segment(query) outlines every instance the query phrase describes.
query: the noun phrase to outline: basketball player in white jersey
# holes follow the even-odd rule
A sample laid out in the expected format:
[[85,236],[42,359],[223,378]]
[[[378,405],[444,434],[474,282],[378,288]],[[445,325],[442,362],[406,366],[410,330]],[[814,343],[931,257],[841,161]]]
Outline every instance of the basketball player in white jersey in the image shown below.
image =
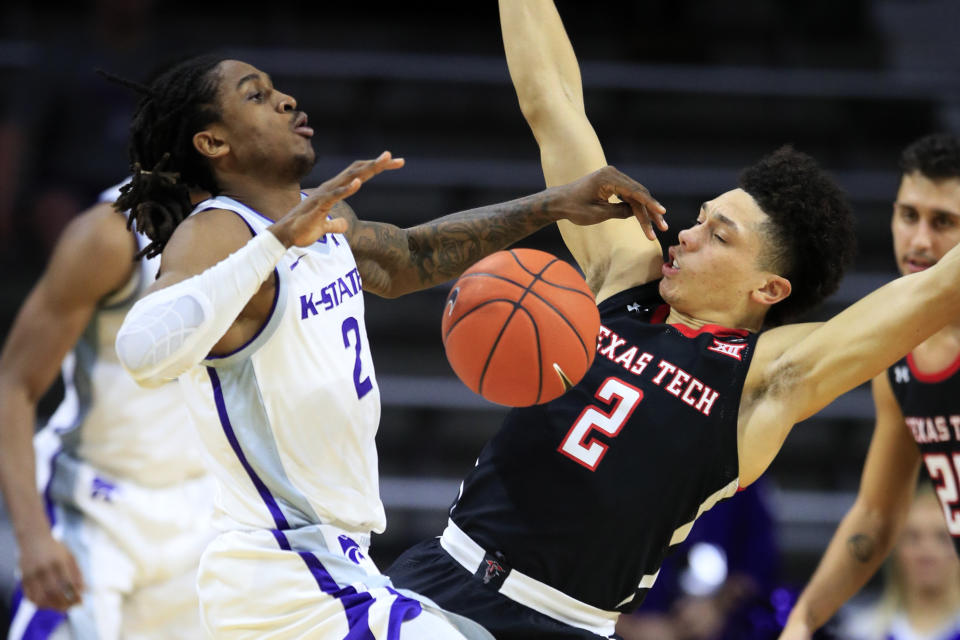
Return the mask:
[[[21,309],[0,356],[0,482],[17,539],[22,589],[16,592],[9,638],[197,638],[203,635],[194,585],[199,556],[214,532],[210,525],[214,484],[203,465],[200,446],[175,383],[146,391],[132,382],[117,361],[113,343],[123,318],[138,296],[154,281],[160,261],[133,258],[149,240],[128,231],[126,218],[112,207],[120,188],[115,187],[103,193],[98,204],[75,218],[60,238],[45,271]],[[61,365],[66,396],[44,428],[34,437],[37,402],[54,380]]]
[[[152,238],[151,253],[162,252],[162,273],[149,294],[130,311],[116,341],[121,362],[140,383],[153,384],[179,376],[219,485],[216,519],[222,534],[204,551],[198,581],[203,619],[212,636],[235,638],[490,638],[478,624],[448,616],[412,594],[399,594],[366,555],[371,533],[383,531],[386,521],[379,495],[375,438],[380,412],[379,392],[364,325],[363,290],[390,298],[450,280],[480,258],[562,217],[581,224],[642,213],[653,202],[641,186],[609,167],[575,183],[507,203],[462,212],[408,229],[359,220],[342,201],[375,174],[404,164],[386,152],[375,160],[356,163],[306,198],[299,183],[313,165],[312,131],[294,99],[275,88],[268,74],[237,60],[201,58],[180,63],[146,86],[128,83],[143,94],[131,128],[135,176],[117,204],[135,211],[137,226]],[[191,209],[186,199],[190,187],[219,195]],[[616,193],[631,205],[607,202]]]

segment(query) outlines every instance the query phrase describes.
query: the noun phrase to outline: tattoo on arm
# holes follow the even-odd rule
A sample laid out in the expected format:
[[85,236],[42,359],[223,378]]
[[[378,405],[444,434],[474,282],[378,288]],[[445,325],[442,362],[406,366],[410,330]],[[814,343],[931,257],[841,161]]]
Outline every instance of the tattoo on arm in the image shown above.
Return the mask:
[[360,266],[365,288],[374,292],[397,295],[429,287],[456,277],[476,261],[557,220],[557,212],[550,212],[549,197],[530,196],[509,202],[456,213],[405,230],[389,224],[359,221],[354,214],[348,234],[349,243]]
[[858,533],[850,537],[847,542],[848,549],[852,557],[861,563],[865,563],[871,560],[875,551],[875,541],[869,535]]

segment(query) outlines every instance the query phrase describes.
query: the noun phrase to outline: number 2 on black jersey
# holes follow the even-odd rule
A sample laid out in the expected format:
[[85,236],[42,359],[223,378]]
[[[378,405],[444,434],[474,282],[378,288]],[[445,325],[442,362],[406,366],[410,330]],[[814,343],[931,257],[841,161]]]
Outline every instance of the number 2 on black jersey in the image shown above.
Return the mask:
[[600,430],[611,438],[616,437],[644,396],[641,390],[615,377],[609,377],[600,386],[594,396],[608,404],[612,401],[613,405],[609,413],[594,405],[586,406],[559,446],[557,451],[592,471],[596,469],[608,449],[608,445],[590,436],[594,429]]

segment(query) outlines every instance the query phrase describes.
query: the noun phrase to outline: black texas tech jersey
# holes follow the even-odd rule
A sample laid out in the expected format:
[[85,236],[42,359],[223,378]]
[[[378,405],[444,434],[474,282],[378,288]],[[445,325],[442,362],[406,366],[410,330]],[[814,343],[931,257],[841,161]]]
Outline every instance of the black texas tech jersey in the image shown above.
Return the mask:
[[695,518],[721,499],[734,495],[738,486],[737,422],[741,391],[758,336],[713,326],[698,332],[682,326],[663,324],[669,309],[658,296],[656,281],[615,295],[599,304],[602,323],[596,358],[581,383],[549,404],[511,410],[498,434],[485,447],[451,511],[452,521],[489,552],[500,551],[506,564],[581,601],[600,609],[628,611],[640,605],[670,547],[684,540]]
[[919,447],[925,468],[935,486],[955,547],[960,555],[960,357],[949,367],[940,373],[928,374],[918,372],[911,355],[909,354],[887,370],[887,376],[906,423]]

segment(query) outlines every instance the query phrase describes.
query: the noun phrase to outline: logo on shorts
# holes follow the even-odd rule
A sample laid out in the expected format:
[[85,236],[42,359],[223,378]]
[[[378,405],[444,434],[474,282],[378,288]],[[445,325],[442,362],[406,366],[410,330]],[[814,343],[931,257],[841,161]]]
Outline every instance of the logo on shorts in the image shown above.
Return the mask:
[[485,560],[486,567],[483,579],[484,584],[488,584],[493,579],[499,576],[505,572],[504,568],[498,561],[492,560]]
[[501,552],[487,552],[473,575],[481,580],[483,584],[492,589],[499,590],[512,570]]
[[344,554],[347,557],[354,563],[359,565],[364,556],[359,547],[358,543],[345,535],[339,535],[338,540]]
[[100,499],[111,504],[117,489],[116,485],[102,478],[95,476],[93,479],[91,486],[91,498],[96,499]]

